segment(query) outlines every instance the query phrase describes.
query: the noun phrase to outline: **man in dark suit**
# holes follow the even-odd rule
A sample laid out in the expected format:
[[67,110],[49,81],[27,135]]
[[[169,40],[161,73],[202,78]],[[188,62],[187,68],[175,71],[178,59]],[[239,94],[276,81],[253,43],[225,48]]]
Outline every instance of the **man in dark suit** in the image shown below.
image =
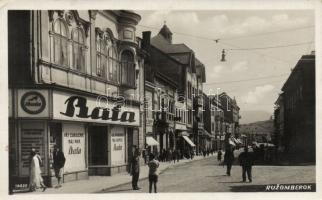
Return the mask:
[[232,147],[229,144],[226,148],[226,150],[224,156],[224,164],[226,164],[227,168],[227,172],[225,173],[229,176],[231,175],[231,171],[232,165],[234,161],[234,157],[235,159]]
[[252,152],[248,152],[248,148],[246,147],[245,147],[243,152],[239,155],[239,162],[241,167],[242,165],[242,176],[243,182],[246,182],[246,172],[248,177],[249,182],[252,182],[252,166],[254,162],[254,156]]
[[130,173],[132,176],[132,186],[133,190],[137,190],[142,189],[138,187],[138,183],[140,171],[140,152],[139,148],[136,148],[134,152],[134,154],[132,160],[131,159]]
[[53,166],[55,174],[56,177],[58,181],[58,185],[55,187],[61,187],[61,179],[63,175],[63,168],[65,164],[65,160],[66,160],[64,155],[62,151],[61,152],[59,148],[56,144],[54,147],[53,158]]

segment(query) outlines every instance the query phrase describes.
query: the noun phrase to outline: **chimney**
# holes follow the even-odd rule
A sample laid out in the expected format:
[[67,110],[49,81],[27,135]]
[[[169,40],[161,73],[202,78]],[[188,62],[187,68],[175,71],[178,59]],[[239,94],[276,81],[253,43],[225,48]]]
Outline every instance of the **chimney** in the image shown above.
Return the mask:
[[150,46],[151,31],[145,31],[141,34],[143,35],[142,44],[142,48],[146,50],[148,50]]

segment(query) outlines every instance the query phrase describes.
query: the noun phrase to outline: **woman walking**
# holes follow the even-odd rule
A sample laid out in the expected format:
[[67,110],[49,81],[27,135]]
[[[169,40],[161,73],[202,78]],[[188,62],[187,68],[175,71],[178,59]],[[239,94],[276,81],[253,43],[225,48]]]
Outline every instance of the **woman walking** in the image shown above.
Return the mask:
[[44,185],[43,180],[41,174],[40,163],[42,162],[40,156],[37,154],[35,149],[32,149],[30,155],[31,159],[30,168],[30,191],[36,191],[36,189],[40,188],[44,189],[42,190],[43,192],[45,191],[47,187]]

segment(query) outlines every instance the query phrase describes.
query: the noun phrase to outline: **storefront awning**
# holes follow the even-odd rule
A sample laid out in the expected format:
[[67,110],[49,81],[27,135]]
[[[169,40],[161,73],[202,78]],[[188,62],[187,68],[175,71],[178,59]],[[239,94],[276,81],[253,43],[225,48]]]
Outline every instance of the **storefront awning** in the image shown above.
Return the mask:
[[146,137],[146,142],[148,146],[156,146],[160,144],[152,137],[150,136],[148,137]]
[[195,147],[195,144],[186,136],[181,136],[186,140],[187,144],[188,142],[191,147]]
[[243,143],[240,139],[236,139],[239,144],[243,144]]
[[189,133],[186,131],[181,131],[180,134],[180,136],[189,136]]
[[236,146],[235,142],[231,139],[229,139],[229,144],[233,146]]

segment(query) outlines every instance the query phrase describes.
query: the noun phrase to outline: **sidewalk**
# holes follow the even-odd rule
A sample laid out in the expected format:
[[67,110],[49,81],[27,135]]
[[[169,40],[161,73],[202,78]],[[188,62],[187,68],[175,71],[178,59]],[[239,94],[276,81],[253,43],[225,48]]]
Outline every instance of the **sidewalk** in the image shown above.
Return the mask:
[[[112,176],[90,176],[89,179],[70,182],[64,183],[61,188],[48,188],[44,193],[39,190],[29,194],[48,194],[71,193],[92,193],[101,191],[110,188],[132,182],[132,177],[128,173],[124,172],[124,173],[117,174]],[[217,156],[216,152],[214,155],[210,155],[207,157],[199,156],[195,156],[193,160],[184,159],[179,162],[174,163],[164,162],[160,162],[159,172],[161,173],[167,169],[176,166],[207,158]],[[148,167],[149,166],[145,165],[140,167],[140,180],[148,178]]]

